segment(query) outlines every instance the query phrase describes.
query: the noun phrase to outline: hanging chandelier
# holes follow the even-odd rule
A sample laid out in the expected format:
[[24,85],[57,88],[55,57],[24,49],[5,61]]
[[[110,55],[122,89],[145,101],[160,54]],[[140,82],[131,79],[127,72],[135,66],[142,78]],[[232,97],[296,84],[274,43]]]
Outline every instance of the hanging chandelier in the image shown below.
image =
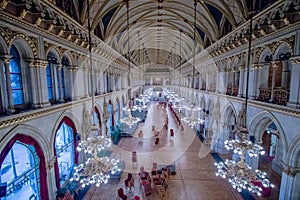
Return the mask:
[[194,37],[193,35],[194,42],[193,57],[193,61],[192,66],[193,64],[192,75],[192,80],[193,96],[192,101],[186,103],[188,104],[182,107],[184,107],[186,111],[189,111],[189,116],[185,117],[182,118],[183,121],[191,126],[192,128],[198,124],[203,124],[204,122],[204,120],[199,118],[199,112],[201,109],[200,107],[196,105],[195,98],[195,86],[194,82],[195,68],[195,64],[196,46],[196,9],[197,3],[195,0],[194,5]]
[[[102,158],[99,154],[112,146],[112,140],[106,136],[100,136],[98,127],[94,122],[94,113],[93,116],[93,122],[90,128],[88,138],[79,142],[77,149],[79,152],[83,152],[86,157],[86,162],[74,167],[74,173],[70,181],[79,181],[82,187],[85,187],[89,185],[94,184],[98,187],[102,184],[106,184],[110,178],[110,174],[113,174],[120,170],[118,166],[119,160],[111,159],[106,156]],[[90,3],[89,0],[87,5],[88,13],[88,26],[89,48],[90,59],[89,62],[91,71],[90,75],[91,80],[93,80],[92,52],[91,32],[90,13]],[[92,81],[91,87],[92,93],[92,109],[94,110],[95,105],[94,94],[94,86]]]
[[229,181],[234,189],[235,189],[239,192],[242,192],[242,190],[247,190],[260,196],[263,189],[256,183],[261,183],[262,186],[267,188],[274,187],[266,177],[266,173],[258,169],[254,170],[246,164],[245,160],[246,152],[251,157],[256,157],[265,153],[262,147],[257,144],[254,144],[254,142],[247,140],[248,130],[246,126],[247,118],[248,87],[249,81],[249,71],[251,48],[252,22],[253,13],[250,13],[250,26],[249,41],[248,58],[247,67],[246,92],[243,125],[240,131],[240,140],[227,140],[224,142],[225,146],[228,150],[233,150],[235,154],[239,154],[239,161],[227,160],[224,162],[215,163],[218,170],[215,176],[219,176],[225,179],[228,175]]
[[74,167],[74,171],[75,171],[71,180],[79,181],[83,188],[89,185],[94,184],[98,187],[102,184],[106,184],[110,178],[110,174],[114,174],[120,170],[118,166],[119,160],[115,159],[111,159],[106,156],[104,157],[100,157],[99,154],[108,149],[113,145],[111,139],[105,136],[101,136],[97,135],[98,136],[91,136],[85,141],[81,141],[76,149],[80,152],[84,152],[87,157],[86,162],[78,165],[79,166]]
[[216,176],[219,176],[225,179],[228,175],[229,181],[234,189],[241,193],[243,189],[247,189],[251,192],[261,195],[262,188],[256,185],[255,186],[255,182],[259,182],[265,187],[274,187],[266,177],[267,174],[258,169],[254,170],[249,166],[245,162],[245,155],[247,151],[250,157],[256,157],[265,153],[265,152],[261,146],[257,145],[246,139],[247,137],[248,131],[246,127],[243,127],[241,131],[241,140],[237,140],[225,141],[225,147],[229,150],[234,150],[234,152],[240,156],[240,161],[236,162],[232,160],[227,160],[224,162],[215,163],[218,169]]
[[131,82],[130,77],[131,73],[130,56],[130,48],[129,41],[130,37],[129,32],[129,0],[125,0],[126,4],[127,12],[126,10],[127,22],[127,35],[128,57],[128,70],[129,68],[128,77],[129,75],[128,82],[129,86],[128,95],[128,107],[127,105],[124,109],[125,113],[126,116],[120,119],[120,123],[124,123],[130,127],[134,126],[133,125],[138,123],[141,119],[137,117],[133,117],[131,112],[136,110],[137,108],[133,106],[130,105],[130,94]]

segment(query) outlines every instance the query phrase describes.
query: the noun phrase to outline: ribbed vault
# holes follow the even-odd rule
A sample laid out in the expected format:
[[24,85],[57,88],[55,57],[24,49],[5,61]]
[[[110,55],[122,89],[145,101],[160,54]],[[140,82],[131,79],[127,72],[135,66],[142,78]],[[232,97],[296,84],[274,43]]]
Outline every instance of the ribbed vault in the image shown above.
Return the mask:
[[[129,0],[129,51],[128,50],[127,15],[126,0],[90,0],[92,27],[94,34],[101,38],[105,42],[127,58],[130,51],[130,60],[138,66],[142,62],[150,64],[146,66],[157,66],[157,64],[168,65],[171,67],[177,67],[192,57],[194,48],[194,43],[193,36],[196,29],[196,54],[219,39],[225,34],[224,30],[230,31],[241,23],[248,14],[248,8],[245,0],[197,0],[196,28],[194,29],[194,0]],[[87,0],[81,0],[82,10],[79,17],[82,24],[87,25]]]

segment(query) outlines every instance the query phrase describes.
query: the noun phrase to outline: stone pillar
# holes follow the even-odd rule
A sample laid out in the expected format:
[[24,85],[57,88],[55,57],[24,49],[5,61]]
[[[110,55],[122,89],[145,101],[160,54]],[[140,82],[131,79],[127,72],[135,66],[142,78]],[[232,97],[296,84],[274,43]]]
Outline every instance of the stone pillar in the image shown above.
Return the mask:
[[300,175],[299,170],[300,172],[300,167],[293,167],[286,164],[282,162],[283,170],[284,168],[281,178],[280,190],[279,199],[299,199],[300,197],[300,189],[299,191],[300,185]]
[[83,86],[84,98],[88,98],[89,96],[89,89],[87,88],[89,88],[88,84],[89,86],[88,80],[89,70],[86,68],[84,68],[83,71]]
[[48,94],[48,90],[47,81],[44,80],[47,80],[46,69],[48,62],[44,60],[31,60],[29,61],[30,75],[31,86],[32,98],[32,107],[35,108],[42,108],[47,107],[51,105],[49,101]]
[[244,95],[244,89],[245,75],[245,71],[243,67],[239,67],[240,75],[239,82],[239,86],[238,97],[243,97]]
[[[57,67],[57,75],[58,79],[57,81],[59,86],[58,91],[60,95],[59,98],[59,102],[62,103],[64,102],[64,98],[62,85],[63,83],[62,84],[62,79],[61,72],[63,67],[62,64],[58,64]],[[71,85],[73,82],[72,71],[71,74]]]
[[229,139],[230,127],[230,125],[226,124],[224,124],[224,127],[219,136],[216,150],[218,152],[216,153],[224,154],[228,154],[229,152],[225,147],[225,146],[224,142]]
[[289,102],[286,104],[290,107],[296,108],[300,108],[300,70],[300,56],[298,56],[291,59],[291,61],[292,66],[291,67],[291,78],[290,87]]
[[225,94],[226,92],[227,87],[226,82],[225,74],[225,70],[221,70],[219,74],[220,74],[219,77],[220,81],[219,79],[219,91],[221,94]]
[[10,113],[14,113],[15,111],[13,102],[12,91],[11,82],[9,66],[9,62],[10,56],[7,56],[3,58],[5,70],[6,87],[7,90],[8,104],[7,112]]
[[80,98],[78,92],[78,80],[76,80],[76,76],[79,69],[77,66],[73,66],[68,70],[70,70],[70,74],[71,82],[72,86],[71,87],[72,91],[71,89],[71,99],[74,100],[79,100]]
[[258,81],[258,65],[255,64],[251,66],[249,73],[249,86],[248,84],[249,90],[249,99],[256,99],[258,95],[257,96],[258,85],[257,87]]
[[115,76],[117,75],[113,74],[112,75],[111,77],[112,79],[111,83],[112,81],[112,91],[116,91],[116,87]]
[[276,71],[278,67],[276,63],[274,63],[276,62],[272,63],[271,67],[273,67],[272,75],[272,79],[271,94],[270,100],[272,103],[274,96],[275,81],[276,77]]

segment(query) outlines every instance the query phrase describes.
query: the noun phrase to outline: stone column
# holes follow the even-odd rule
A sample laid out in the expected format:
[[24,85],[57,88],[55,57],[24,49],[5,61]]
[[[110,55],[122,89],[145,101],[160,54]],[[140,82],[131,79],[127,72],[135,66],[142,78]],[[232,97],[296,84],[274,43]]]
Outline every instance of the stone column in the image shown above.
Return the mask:
[[291,67],[291,78],[290,87],[289,102],[286,104],[290,107],[296,108],[300,108],[300,70],[300,56],[298,56],[291,59],[291,61],[292,66]]
[[89,91],[88,87],[89,89],[88,84],[89,86],[88,80],[89,70],[86,68],[84,68],[83,71],[83,84],[84,98],[88,98],[89,96],[89,92],[87,91]]
[[111,77],[112,79],[111,83],[112,81],[112,91],[116,91],[116,87],[115,76],[117,76],[113,73]]
[[[62,84],[62,79],[61,72],[63,67],[62,64],[58,64],[57,67],[57,73],[56,71],[58,79],[57,81],[59,86],[58,90],[60,91],[58,91],[60,95],[59,98],[59,102],[62,103],[64,102],[63,90],[62,86],[63,82]],[[73,84],[73,80],[72,73],[71,71],[71,84]],[[71,88],[73,88],[72,86]]]
[[276,75],[276,71],[278,67],[279,66],[275,63],[277,62],[273,62],[271,66],[273,67],[272,75],[272,79],[271,94],[270,100],[272,103],[274,96],[275,83]]
[[220,81],[219,79],[219,91],[221,94],[225,94],[226,92],[227,87],[226,82],[225,74],[225,70],[222,70],[218,73],[220,74],[219,77]]
[[229,139],[230,127],[231,126],[227,124],[223,124],[223,128],[224,127],[219,136],[216,150],[219,153],[224,154],[228,154],[229,152],[225,147],[225,146],[224,142]]
[[279,199],[298,199],[300,198],[300,194],[299,190],[300,186],[300,175],[299,170],[300,172],[300,167],[294,167],[286,164],[282,162],[283,170],[283,172],[281,178],[280,190]]
[[74,100],[79,100],[80,98],[78,94],[78,84],[77,86],[78,80],[76,80],[77,71],[80,69],[78,67],[74,65],[75,66],[73,66],[69,68],[70,72],[70,77],[71,81],[70,81],[72,85],[71,86],[71,99]]
[[253,64],[250,69],[249,74],[249,99],[256,99],[258,95],[257,93],[258,89],[258,66],[257,64]]
[[239,86],[238,97],[243,97],[244,95],[244,86],[245,78],[244,74],[245,76],[245,71],[243,67],[239,67],[240,75],[239,82]]
[[7,112],[10,113],[15,113],[14,105],[13,102],[12,91],[11,82],[9,66],[9,62],[10,56],[5,56],[3,59],[4,62],[5,72],[6,85],[8,101],[8,105]]
[[48,62],[44,60],[31,60],[29,61],[30,75],[32,98],[32,107],[35,108],[42,108],[47,107],[51,105],[49,101],[48,94],[48,90],[47,81],[44,80],[47,80],[46,69]]

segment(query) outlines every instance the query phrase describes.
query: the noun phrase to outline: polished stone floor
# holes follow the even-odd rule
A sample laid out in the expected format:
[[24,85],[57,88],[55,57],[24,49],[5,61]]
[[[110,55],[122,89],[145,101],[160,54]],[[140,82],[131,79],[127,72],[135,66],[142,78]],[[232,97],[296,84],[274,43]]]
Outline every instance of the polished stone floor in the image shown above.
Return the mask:
[[[228,184],[228,181],[215,176],[216,169],[214,165],[214,158],[211,156],[210,151],[197,137],[189,126],[184,125],[184,132],[179,129],[168,109],[166,110],[160,105],[154,104],[149,108],[147,118],[144,124],[141,124],[133,137],[122,138],[118,145],[113,147],[113,152],[111,156],[117,158],[126,163],[120,180],[111,180],[107,185],[102,185],[98,188],[92,187],[85,196],[84,200],[115,200],[117,195],[117,189],[124,188],[124,181],[128,173],[132,173],[135,180],[135,186],[133,192],[127,192],[128,200],[131,200],[135,195],[140,196],[143,200],[139,183],[138,171],[142,165],[146,171],[150,171],[154,161],[160,165],[175,165],[176,171],[176,175],[171,175],[167,182],[168,186],[165,196],[161,197],[158,192],[153,187],[150,199],[156,200],[158,199],[171,200],[227,200],[244,199],[241,195]],[[169,125],[169,129],[174,129],[175,135],[174,140],[170,142],[170,137],[167,132],[161,131],[166,117],[168,117]],[[159,135],[160,141],[159,145],[154,144],[154,137],[152,131],[152,125],[155,125],[155,130],[160,131]],[[131,156],[133,151],[137,151],[137,163],[132,163]],[[144,139],[142,140],[136,136],[140,129],[144,132]],[[254,196],[255,200],[259,198]]]

